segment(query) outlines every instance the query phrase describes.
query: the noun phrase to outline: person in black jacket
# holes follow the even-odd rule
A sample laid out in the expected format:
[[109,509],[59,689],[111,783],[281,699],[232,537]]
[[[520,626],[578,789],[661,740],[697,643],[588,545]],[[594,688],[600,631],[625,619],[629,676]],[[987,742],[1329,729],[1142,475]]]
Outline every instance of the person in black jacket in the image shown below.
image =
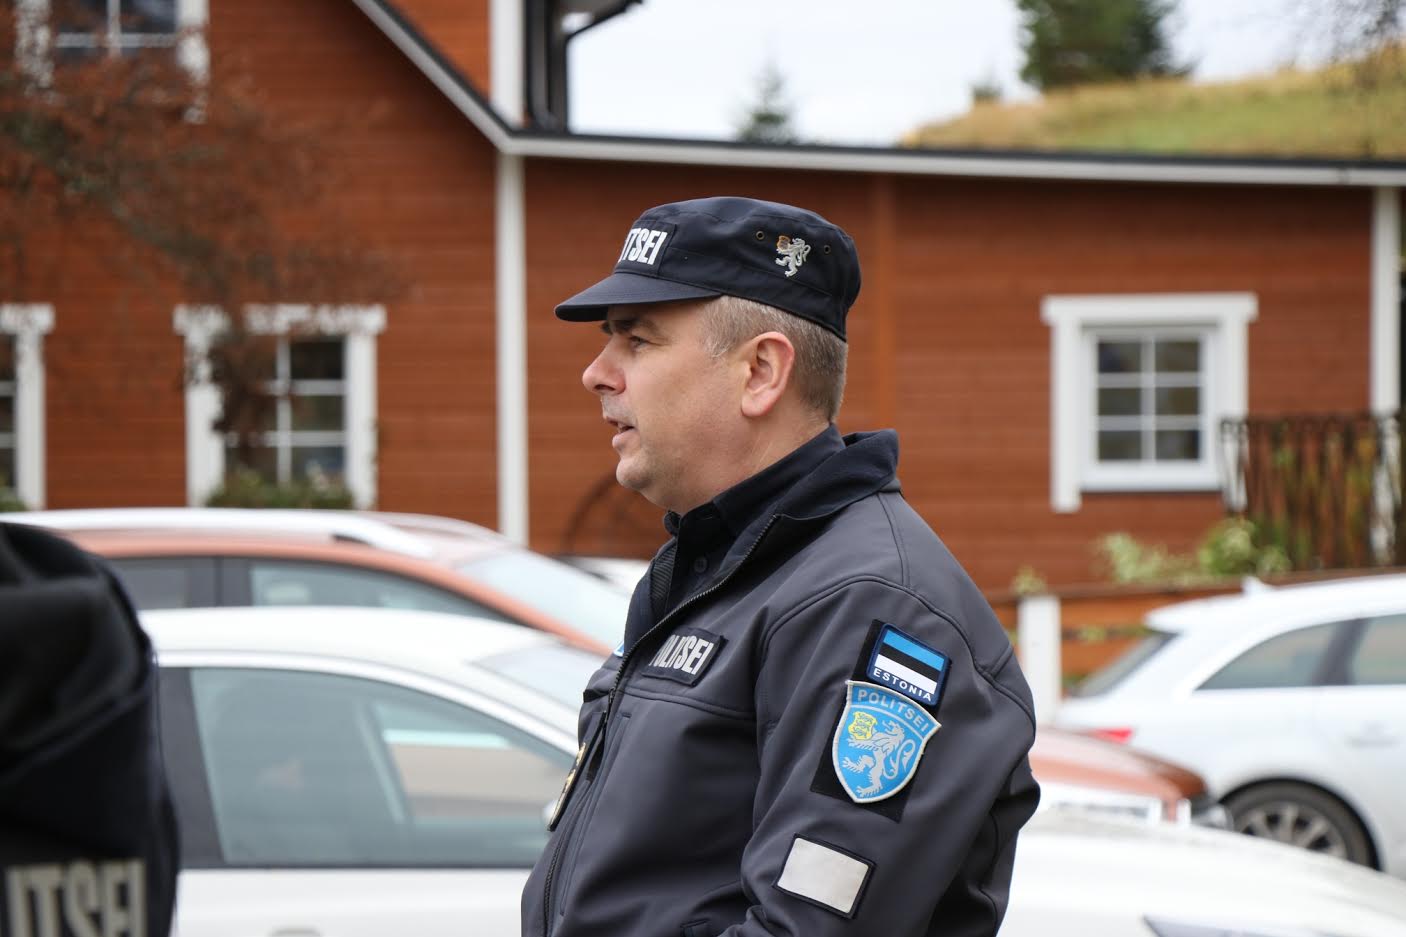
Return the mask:
[[36,528],[0,523],[0,937],[74,937],[99,934],[126,937],[163,937],[170,932],[179,860],[176,820],[160,756],[155,705],[156,671],[151,647],[124,592],[105,564],[60,538]]
[[811,211],[753,199],[718,197],[652,207],[631,227],[611,276],[556,307],[560,319],[602,322],[605,347],[582,375],[613,434],[618,480],[665,510],[670,535],[633,595],[622,645],[589,682],[580,719],[581,748],[549,823],[553,833],[523,892],[523,937],[789,937],[993,935],[1006,908],[1017,834],[1039,799],[1027,758],[1035,734],[1031,696],[1005,634],[977,588],[928,526],[904,501],[897,478],[897,436],[891,431],[841,436],[834,424],[845,380],[845,319],[861,285],[857,252],[846,233]]

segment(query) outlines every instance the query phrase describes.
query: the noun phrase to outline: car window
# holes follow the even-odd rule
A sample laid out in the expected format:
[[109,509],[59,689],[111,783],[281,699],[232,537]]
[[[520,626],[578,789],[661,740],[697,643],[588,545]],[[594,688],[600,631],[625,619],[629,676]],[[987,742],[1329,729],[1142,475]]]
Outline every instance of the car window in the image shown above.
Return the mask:
[[1340,623],[1331,623],[1297,629],[1268,639],[1242,653],[1201,685],[1199,690],[1304,687],[1314,685],[1326,652]]
[[1171,633],[1154,631],[1102,668],[1092,673],[1070,691],[1070,696],[1081,697],[1094,696],[1108,692],[1123,681],[1173,639]]
[[1362,685],[1406,685],[1406,614],[1370,619],[1365,622],[1365,628],[1357,647],[1348,663],[1348,675],[1351,683]]
[[137,608],[143,610],[201,607],[216,604],[214,593],[214,560],[209,557],[120,557],[107,560],[123,583]]
[[558,793],[572,756],[511,726],[465,706],[379,681],[300,671],[207,668],[191,672],[193,700],[221,853],[228,865],[399,867],[442,866],[530,867],[546,841],[544,811]]
[[628,596],[593,576],[559,561],[525,550],[511,550],[490,554],[460,566],[460,571],[562,622],[567,623],[608,647],[615,647],[623,636],[629,601]]
[[504,652],[477,660],[478,666],[539,691],[555,701],[573,709],[579,708],[583,701],[583,693],[590,678],[603,664],[602,656],[569,646],[556,644],[546,644]]
[[249,559],[251,604],[257,606],[315,605],[395,608],[471,615],[507,622],[511,620],[502,613],[468,597],[397,575],[370,569],[336,564],[258,559]]

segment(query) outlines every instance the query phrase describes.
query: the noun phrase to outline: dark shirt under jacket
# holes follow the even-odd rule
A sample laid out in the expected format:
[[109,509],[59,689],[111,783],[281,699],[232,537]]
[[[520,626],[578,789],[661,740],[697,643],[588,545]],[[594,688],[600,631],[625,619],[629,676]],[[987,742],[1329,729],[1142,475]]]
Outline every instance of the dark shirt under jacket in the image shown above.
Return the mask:
[[625,635],[625,648],[633,644],[646,630],[686,598],[706,587],[735,541],[754,520],[768,515],[788,490],[833,455],[844,450],[844,440],[833,422],[823,431],[780,460],[683,515],[669,511],[663,521],[672,538],[659,552],[649,569],[652,621],[630,621],[638,626]]

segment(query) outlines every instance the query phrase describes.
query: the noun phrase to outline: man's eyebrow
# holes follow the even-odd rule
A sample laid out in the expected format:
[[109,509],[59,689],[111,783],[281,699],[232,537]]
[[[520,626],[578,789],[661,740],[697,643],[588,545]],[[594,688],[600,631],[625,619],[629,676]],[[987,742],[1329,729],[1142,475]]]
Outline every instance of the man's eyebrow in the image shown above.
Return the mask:
[[606,335],[639,333],[647,335],[659,335],[659,329],[647,317],[627,317],[623,316],[612,319],[606,319],[601,322],[601,329]]

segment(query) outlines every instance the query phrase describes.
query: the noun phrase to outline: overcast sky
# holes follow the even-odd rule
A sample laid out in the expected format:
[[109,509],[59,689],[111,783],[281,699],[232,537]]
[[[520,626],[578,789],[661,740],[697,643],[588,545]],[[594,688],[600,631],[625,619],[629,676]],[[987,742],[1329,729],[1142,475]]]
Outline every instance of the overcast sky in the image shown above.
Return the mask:
[[[789,4],[756,0],[648,0],[571,41],[571,124],[575,131],[712,138],[732,137],[741,116],[756,98],[759,74],[772,62],[783,75],[800,135],[816,142],[887,145],[918,124],[958,115],[969,108],[972,85],[996,82],[1010,98],[1033,96],[1019,81],[1018,20],[1013,0],[805,0]],[[1322,62],[1332,44],[1318,10],[1332,0],[1181,0],[1170,36],[1181,59],[1194,62],[1196,80],[1215,80],[1268,71],[1287,64]]]

